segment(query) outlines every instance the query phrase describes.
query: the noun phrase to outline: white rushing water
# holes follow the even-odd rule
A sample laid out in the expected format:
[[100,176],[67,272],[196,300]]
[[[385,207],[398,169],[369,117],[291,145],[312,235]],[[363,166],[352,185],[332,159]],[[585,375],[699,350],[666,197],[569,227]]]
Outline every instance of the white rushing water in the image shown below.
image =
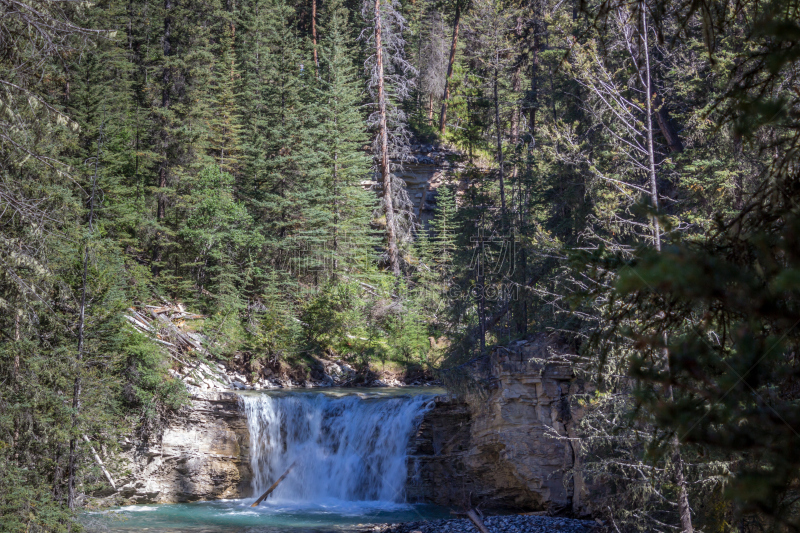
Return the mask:
[[269,501],[276,503],[323,505],[327,502],[367,502],[400,503],[404,501],[404,491],[407,475],[407,446],[425,411],[432,407],[431,395],[362,398],[355,394],[340,396],[330,394],[297,392],[293,393],[249,395],[241,396],[250,434],[254,495],[261,495],[294,461],[295,467],[273,494]]

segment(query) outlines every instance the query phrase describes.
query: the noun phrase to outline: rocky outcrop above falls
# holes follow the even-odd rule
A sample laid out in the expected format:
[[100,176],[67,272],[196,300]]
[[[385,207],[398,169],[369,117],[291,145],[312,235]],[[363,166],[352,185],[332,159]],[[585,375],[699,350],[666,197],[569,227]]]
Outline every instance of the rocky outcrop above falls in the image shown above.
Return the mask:
[[585,385],[574,376],[568,364],[553,362],[554,344],[544,337],[500,349],[466,366],[467,375],[481,385],[481,393],[469,393],[464,399],[438,398],[434,409],[425,416],[412,447],[408,493],[411,498],[457,507],[480,504],[487,508],[504,508],[518,510],[565,512],[579,516],[589,513],[584,498],[586,490],[580,476],[573,473],[577,455],[569,440],[557,437],[574,436],[573,428],[580,413],[570,412],[568,397],[583,390]]
[[192,395],[191,404],[182,410],[165,430],[159,442],[144,443],[131,441],[124,443],[122,459],[130,473],[120,490],[113,498],[116,504],[153,503],[169,503],[242,497],[250,495],[250,481],[252,477],[249,460],[249,435],[246,418],[240,412],[238,394],[227,392],[196,392]]
[[183,304],[165,302],[160,306],[148,305],[129,308],[124,316],[133,328],[147,336],[169,353],[174,365],[169,370],[172,377],[183,382],[189,391],[203,393],[236,390],[256,390],[301,387],[305,388],[316,387],[341,386],[357,380],[361,373],[343,361],[331,361],[321,358],[309,356],[306,365],[290,365],[276,357],[257,356],[251,353],[235,352],[231,358],[223,362],[216,360],[207,348],[211,345],[220,346],[204,335],[195,331],[194,322],[207,317],[187,311]]

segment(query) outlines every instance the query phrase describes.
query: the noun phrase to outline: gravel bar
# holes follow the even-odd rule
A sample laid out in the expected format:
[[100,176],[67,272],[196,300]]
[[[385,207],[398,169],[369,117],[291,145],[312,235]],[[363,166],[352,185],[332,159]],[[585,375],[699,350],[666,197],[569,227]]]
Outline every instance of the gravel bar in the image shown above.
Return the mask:
[[[552,532],[567,533],[589,533],[595,531],[597,524],[591,521],[546,516],[528,515],[503,515],[499,516],[486,517],[483,521],[490,533],[548,533]],[[468,518],[462,519],[439,520],[412,522],[397,524],[385,524],[374,526],[371,531],[378,533],[479,533],[477,529]]]

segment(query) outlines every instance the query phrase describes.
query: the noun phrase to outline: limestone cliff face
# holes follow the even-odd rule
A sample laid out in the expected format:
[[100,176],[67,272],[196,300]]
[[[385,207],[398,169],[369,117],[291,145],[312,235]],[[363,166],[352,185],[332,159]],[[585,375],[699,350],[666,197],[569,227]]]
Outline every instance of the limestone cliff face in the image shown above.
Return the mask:
[[585,487],[579,475],[573,475],[577,454],[569,440],[557,437],[573,436],[573,426],[580,413],[570,412],[568,396],[583,390],[583,384],[575,378],[568,365],[552,362],[553,344],[543,338],[500,349],[468,366],[468,373],[482,385],[483,394],[467,394],[466,399],[438,398],[436,408],[427,414],[411,447],[409,497],[459,507],[471,499],[471,505],[481,504],[488,508],[565,511],[580,515],[589,512],[584,501]]
[[237,393],[228,392],[201,392],[197,390],[192,395],[191,405],[180,412],[165,430],[160,442],[145,444],[125,443],[123,459],[130,470],[130,475],[116,497],[118,502],[123,504],[144,503],[169,503],[242,497],[250,495],[250,481],[252,477],[249,460],[249,435],[246,418],[240,410]]

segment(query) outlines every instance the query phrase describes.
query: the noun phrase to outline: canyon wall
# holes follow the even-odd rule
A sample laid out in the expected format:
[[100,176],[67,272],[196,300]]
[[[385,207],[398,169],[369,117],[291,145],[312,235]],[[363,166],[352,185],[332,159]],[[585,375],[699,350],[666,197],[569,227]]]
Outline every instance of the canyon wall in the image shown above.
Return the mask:
[[[413,213],[419,223],[426,225],[434,218],[436,206],[436,194],[438,187],[449,181],[453,180],[458,173],[464,170],[465,166],[461,161],[464,154],[447,148],[443,146],[422,143],[410,145],[411,157],[403,162],[392,160],[398,164],[397,176],[403,180],[408,197],[414,206]],[[382,186],[376,176],[369,180],[362,181],[361,185],[367,189],[375,191],[378,196],[382,195],[381,190]]]
[[249,434],[246,420],[240,410],[238,393],[229,392],[206,392],[192,387],[191,404],[174,417],[158,442],[145,443],[125,442],[121,459],[129,473],[118,493],[114,497],[117,504],[147,503],[170,503],[244,497],[250,495],[250,482],[252,475],[249,460]]
[[590,513],[585,499],[586,488],[579,474],[573,472],[578,455],[568,437],[574,437],[574,426],[581,413],[570,411],[568,396],[584,391],[584,384],[575,377],[568,364],[554,362],[557,347],[545,337],[497,349],[463,368],[466,380],[472,380],[476,387],[462,399],[443,397],[437,399],[436,408],[426,415],[410,448],[408,496],[412,499],[428,501],[458,508],[468,505],[500,509],[564,512],[580,516]]

